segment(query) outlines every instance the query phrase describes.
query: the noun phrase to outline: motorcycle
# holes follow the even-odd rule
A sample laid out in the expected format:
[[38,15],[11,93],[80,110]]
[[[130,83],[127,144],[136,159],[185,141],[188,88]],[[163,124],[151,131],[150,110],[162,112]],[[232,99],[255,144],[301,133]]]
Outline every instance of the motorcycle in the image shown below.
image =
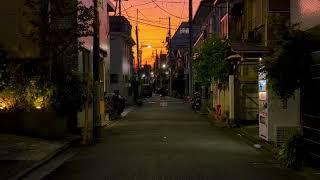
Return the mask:
[[191,105],[193,110],[195,111],[199,111],[201,108],[201,97],[200,93],[195,93],[191,101]]

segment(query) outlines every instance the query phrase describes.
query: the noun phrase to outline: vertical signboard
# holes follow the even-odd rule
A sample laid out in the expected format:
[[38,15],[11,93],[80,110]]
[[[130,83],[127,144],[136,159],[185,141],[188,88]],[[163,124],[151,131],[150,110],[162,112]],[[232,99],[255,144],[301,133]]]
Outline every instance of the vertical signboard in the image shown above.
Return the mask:
[[260,72],[259,75],[259,80],[258,84],[259,88],[259,137],[265,140],[268,140],[268,99],[267,86],[266,73]]

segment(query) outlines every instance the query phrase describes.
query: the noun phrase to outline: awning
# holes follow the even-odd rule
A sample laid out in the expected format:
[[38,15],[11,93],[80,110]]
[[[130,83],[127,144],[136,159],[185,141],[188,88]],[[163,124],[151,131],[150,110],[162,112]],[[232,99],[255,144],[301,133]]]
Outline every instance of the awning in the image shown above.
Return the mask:
[[231,48],[232,52],[241,53],[268,53],[270,52],[269,48],[264,46],[253,43],[244,43],[240,42],[238,43],[231,43]]
[[270,49],[267,47],[263,46],[259,44],[253,43],[248,43],[239,42],[235,43],[231,43],[231,53],[226,59],[229,61],[238,61],[255,62],[270,52]]

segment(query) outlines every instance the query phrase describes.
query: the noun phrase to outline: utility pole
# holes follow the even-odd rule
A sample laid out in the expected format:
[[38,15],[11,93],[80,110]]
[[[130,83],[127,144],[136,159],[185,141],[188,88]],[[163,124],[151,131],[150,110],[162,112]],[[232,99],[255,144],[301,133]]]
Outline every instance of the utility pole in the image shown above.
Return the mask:
[[[169,36],[170,40],[171,40],[171,17],[169,15]],[[169,45],[171,46],[171,42],[172,41],[168,42],[170,43]]]
[[138,78],[140,78],[140,56],[139,45],[139,41],[138,26],[138,10],[137,8],[137,13],[136,28],[136,41],[137,57],[138,69],[137,67],[138,71]]
[[119,16],[123,16],[122,15],[121,9],[122,10],[121,4],[121,0],[117,1],[119,2]]
[[141,80],[140,75],[140,58],[139,43],[139,38],[138,21],[139,23],[138,19],[139,11],[137,8],[137,12],[136,27],[136,49],[137,53],[136,55],[138,67],[137,67],[138,83],[138,87],[137,85],[138,91],[138,92],[137,96],[139,96],[134,98],[136,98],[140,97],[140,78]]
[[169,52],[168,50],[169,54],[169,95],[172,95],[172,74],[171,63],[172,65],[171,58],[171,53],[172,49],[171,44],[171,18],[169,15],[169,29],[168,33],[169,39],[168,38],[169,43],[168,41],[169,47]]
[[193,71],[192,54],[193,38],[193,25],[192,21],[193,11],[193,4],[192,0],[189,0],[189,95],[192,96],[193,94]]
[[[116,0],[118,4],[119,10],[119,16],[122,16],[122,1],[129,1],[127,0]],[[116,9],[117,9],[117,8],[116,7]]]
[[94,8],[94,12],[93,33],[93,77],[94,81],[93,100],[93,136],[96,137],[100,137],[101,130],[99,126],[98,127],[98,122],[100,122],[100,79],[100,73],[99,69],[100,61],[100,37],[99,39],[100,29],[99,31],[100,24],[98,6],[98,0],[93,0]]

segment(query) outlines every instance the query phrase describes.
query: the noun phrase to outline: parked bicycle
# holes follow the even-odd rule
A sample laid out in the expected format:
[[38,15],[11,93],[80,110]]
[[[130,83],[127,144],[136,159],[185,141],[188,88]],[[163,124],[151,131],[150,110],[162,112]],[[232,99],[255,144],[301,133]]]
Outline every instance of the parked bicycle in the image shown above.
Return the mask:
[[199,92],[195,92],[192,98],[191,102],[191,106],[194,111],[199,111],[201,108],[201,94]]

